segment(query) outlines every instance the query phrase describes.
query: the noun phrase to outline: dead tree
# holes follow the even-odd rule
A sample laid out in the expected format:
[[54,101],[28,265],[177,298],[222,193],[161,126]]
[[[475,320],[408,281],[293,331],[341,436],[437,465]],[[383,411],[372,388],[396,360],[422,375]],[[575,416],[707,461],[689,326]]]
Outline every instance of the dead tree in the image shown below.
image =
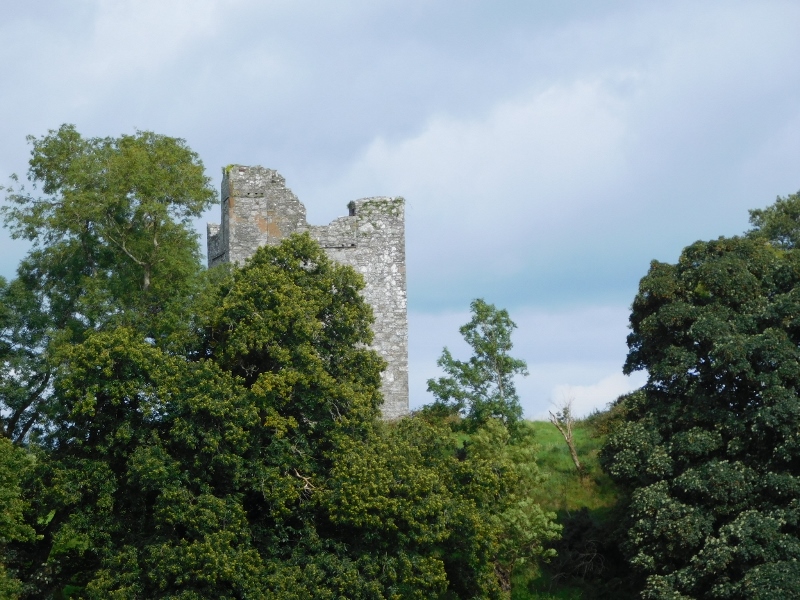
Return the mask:
[[570,452],[572,460],[576,468],[581,480],[583,480],[585,473],[584,469],[579,459],[575,445],[573,432],[574,420],[572,413],[573,398],[565,398],[554,415],[553,411],[549,411],[550,421],[558,430],[564,438]]

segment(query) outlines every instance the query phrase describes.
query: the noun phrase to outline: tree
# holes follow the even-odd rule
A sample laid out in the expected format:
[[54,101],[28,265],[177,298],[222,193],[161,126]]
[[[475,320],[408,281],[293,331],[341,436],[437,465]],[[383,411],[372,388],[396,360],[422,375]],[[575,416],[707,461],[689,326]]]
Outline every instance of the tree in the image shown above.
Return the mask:
[[782,233],[770,239],[770,223],[786,206],[781,203],[758,214],[756,224],[764,226],[749,237],[698,242],[684,249],[676,265],[653,262],[633,303],[625,373],[646,368],[649,380],[642,391],[625,399],[625,421],[609,438],[603,458],[607,471],[629,490],[626,550],[631,564],[647,578],[643,598],[772,598],[793,596],[800,587],[800,445],[797,440],[800,429],[800,253]]
[[747,235],[754,238],[764,239],[777,246],[788,249],[797,248],[800,243],[800,192],[784,197],[778,197],[775,203],[763,209],[756,209],[750,210],[750,222],[754,227]]
[[18,598],[22,588],[21,582],[6,567],[12,560],[11,544],[15,542],[25,542],[34,540],[35,531],[25,522],[25,513],[29,504],[23,495],[22,482],[34,463],[32,457],[23,450],[13,446],[8,439],[0,437],[0,597],[12,599]]
[[[501,310],[477,298],[470,304],[472,319],[459,330],[473,350],[473,356],[467,361],[458,361],[446,347],[437,363],[448,376],[428,380],[428,389],[436,398],[435,404],[422,410],[420,416],[433,422],[448,421],[452,434],[463,438],[464,429],[469,436],[455,455],[459,458],[448,474],[440,475],[465,503],[449,509],[458,533],[443,542],[446,569],[451,588],[459,597],[503,597],[509,593],[512,573],[516,567],[550,557],[544,543],[559,537],[560,527],[554,523],[555,515],[544,513],[539,505],[529,499],[543,480],[534,459],[536,449],[531,430],[521,422],[522,411],[514,384],[514,375],[528,375],[525,362],[510,356],[512,330],[517,327],[505,310]],[[449,417],[454,413],[464,417],[460,423],[453,423]]]
[[371,339],[371,311],[359,294],[364,282],[352,269],[337,265],[307,235],[294,237],[280,246],[261,249],[245,267],[223,277],[198,319],[197,339],[187,356],[157,346],[131,326],[91,332],[81,343],[59,346],[53,392],[59,401],[51,417],[48,459],[37,470],[32,493],[42,541],[28,548],[26,581],[37,584],[30,594],[43,595],[70,585],[85,589],[89,597],[104,598],[115,595],[266,598],[312,556],[331,559],[342,551],[324,528],[324,512],[314,496],[323,489],[341,444],[367,437],[379,413],[381,360],[367,345]]
[[143,131],[114,138],[83,138],[72,125],[64,125],[40,138],[28,137],[32,147],[28,177],[31,190],[16,184],[6,190],[9,204],[1,209],[13,236],[30,240],[34,247],[19,267],[17,280],[0,286],[0,363],[3,434],[19,442],[40,423],[48,409],[52,379],[51,353],[57,344],[80,342],[88,332],[125,325],[134,327],[158,344],[166,344],[175,331],[183,330],[190,319],[186,312],[201,269],[197,236],[189,227],[191,219],[200,215],[213,201],[214,195],[199,158],[182,140]]
[[557,409],[556,414],[549,410],[550,421],[564,438],[570,452],[571,458],[582,481],[585,473],[578,456],[573,433],[574,422],[575,422],[572,409],[573,398],[566,398]]
[[475,299],[470,306],[472,317],[470,322],[461,327],[460,331],[466,342],[472,347],[474,354],[468,361],[460,361],[454,358],[446,347],[437,363],[448,376],[428,380],[428,391],[433,394],[439,407],[461,414],[471,428],[487,422],[491,418],[498,418],[511,427],[523,416],[514,384],[514,375],[527,375],[527,368],[524,361],[512,357],[507,353],[512,349],[511,334],[516,325],[510,318],[506,310],[500,310],[481,299]]
[[52,319],[51,327],[69,332],[73,339],[88,330],[125,324],[147,329],[146,333],[158,340],[167,334],[172,322],[171,308],[183,301],[200,268],[197,234],[190,229],[190,221],[212,205],[215,195],[200,159],[182,140],[145,131],[113,138],[83,138],[72,125],[64,125],[40,138],[28,137],[32,147],[28,178],[33,191],[41,190],[42,195],[35,195],[24,186],[6,189],[8,205],[1,209],[13,236],[30,240],[34,246],[18,270],[19,278],[33,291]]

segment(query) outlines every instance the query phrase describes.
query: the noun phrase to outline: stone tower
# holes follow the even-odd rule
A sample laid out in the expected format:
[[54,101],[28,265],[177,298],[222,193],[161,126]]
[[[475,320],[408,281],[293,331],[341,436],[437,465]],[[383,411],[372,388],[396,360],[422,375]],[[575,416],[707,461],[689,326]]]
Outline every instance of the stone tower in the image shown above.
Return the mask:
[[221,225],[208,224],[208,267],[227,262],[242,264],[262,245],[275,244],[293,233],[308,232],[325,250],[330,257],[340,263],[351,266],[365,278],[364,298],[372,307],[375,318],[373,348],[389,363],[381,378],[384,403],[382,411],[384,419],[392,419],[408,414],[408,333],[406,299],[404,202],[402,198],[376,197],[357,200],[348,204],[349,216],[339,218],[324,227],[307,224],[305,207],[285,184],[285,180],[277,171],[257,166],[233,165],[225,169],[221,189]]

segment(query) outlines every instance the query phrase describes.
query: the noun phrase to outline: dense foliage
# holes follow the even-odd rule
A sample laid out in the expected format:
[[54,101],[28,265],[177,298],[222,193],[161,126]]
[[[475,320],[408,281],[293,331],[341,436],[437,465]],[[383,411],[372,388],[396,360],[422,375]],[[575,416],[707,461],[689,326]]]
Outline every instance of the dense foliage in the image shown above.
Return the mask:
[[604,456],[607,471],[630,491],[624,546],[632,566],[646,577],[644,598],[791,598],[800,588],[800,342],[800,250],[795,249],[799,197],[793,196],[752,215],[755,228],[748,236],[695,243],[684,250],[677,264],[653,263],[633,303],[626,373],[646,368],[649,380],[643,390],[624,399],[624,422],[611,434]]
[[20,184],[6,190],[8,204],[3,207],[5,221],[13,236],[31,240],[33,247],[18,269],[18,279],[0,287],[0,387],[4,404],[2,419],[4,435],[19,442],[42,426],[53,402],[51,350],[63,342],[79,343],[87,333],[126,325],[161,344],[173,333],[184,328],[193,285],[200,271],[197,237],[188,227],[189,221],[211,205],[214,195],[199,159],[182,140],[145,132],[113,138],[83,138],[72,126],[66,125],[40,138],[29,138],[32,148],[28,176],[30,189]]
[[529,439],[487,415],[466,439],[431,414],[390,424],[379,420],[381,358],[370,348],[372,315],[360,294],[364,281],[352,269],[334,264],[308,236],[295,236],[276,246],[262,248],[241,268],[200,269],[196,240],[187,223],[211,198],[200,162],[182,141],[145,132],[119,138],[85,140],[67,125],[33,142],[30,179],[43,187],[43,199],[12,189],[6,218],[13,231],[36,243],[13,282],[0,282],[0,359],[4,377],[0,390],[4,435],[0,440],[0,479],[3,503],[0,518],[0,596],[15,598],[431,598],[506,598],[513,569],[549,554],[543,545],[558,534],[553,519],[529,498],[541,481]]
[[21,582],[6,570],[6,565],[15,559],[13,552],[9,547],[9,543],[34,541],[35,531],[25,521],[25,513],[29,506],[28,500],[24,497],[21,483],[28,475],[33,465],[32,457],[22,449],[14,447],[8,439],[0,436],[0,598],[12,598],[22,590]]

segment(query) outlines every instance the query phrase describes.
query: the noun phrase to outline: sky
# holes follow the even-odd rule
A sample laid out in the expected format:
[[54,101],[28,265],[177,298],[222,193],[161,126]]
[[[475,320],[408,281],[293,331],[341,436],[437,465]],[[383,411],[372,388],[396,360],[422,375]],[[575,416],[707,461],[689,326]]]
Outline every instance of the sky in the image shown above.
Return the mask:
[[[526,417],[541,418],[554,406],[571,399],[576,413],[584,414],[643,384],[646,374],[623,375],[629,307],[652,259],[675,263],[683,247],[697,240],[741,233],[748,228],[748,211],[800,190],[800,35],[800,3],[793,1],[604,1],[354,0],[8,0],[0,24],[0,178],[26,172],[30,148],[26,135],[40,136],[64,123],[73,123],[84,136],[114,136],[143,129],[182,138],[200,155],[216,187],[224,165],[238,163],[276,168],[306,206],[310,223],[323,224],[345,214],[349,200],[380,195],[406,198],[411,407],[427,404],[426,379],[440,375],[435,362],[445,345],[460,359],[470,356],[457,328],[469,320],[469,302],[479,297],[508,311],[517,325],[512,354],[527,361],[530,374],[516,383]],[[0,275],[10,279],[28,246],[0,231]],[[219,222],[218,206],[195,224],[205,247],[205,221]]]

